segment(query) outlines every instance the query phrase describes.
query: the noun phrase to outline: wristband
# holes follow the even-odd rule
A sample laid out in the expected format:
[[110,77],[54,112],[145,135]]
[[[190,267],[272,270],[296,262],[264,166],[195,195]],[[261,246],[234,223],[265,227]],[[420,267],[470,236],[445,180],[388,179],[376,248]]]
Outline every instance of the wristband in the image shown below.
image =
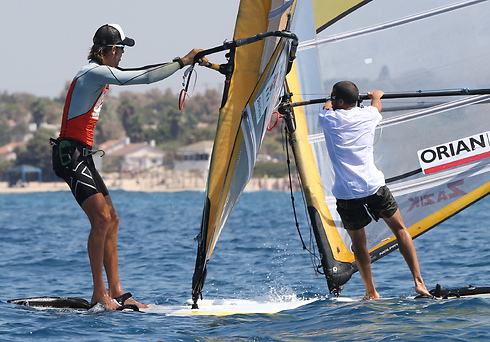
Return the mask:
[[178,62],[181,70],[184,66],[185,66],[183,61],[182,61],[180,57],[177,57],[172,60],[174,62]]

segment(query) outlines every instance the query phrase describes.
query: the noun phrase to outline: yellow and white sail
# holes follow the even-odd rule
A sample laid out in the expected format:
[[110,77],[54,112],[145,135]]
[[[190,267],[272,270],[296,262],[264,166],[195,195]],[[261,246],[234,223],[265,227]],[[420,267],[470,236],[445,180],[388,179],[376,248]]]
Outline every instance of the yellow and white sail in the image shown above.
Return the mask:
[[[207,265],[226,222],[251,176],[264,134],[274,108],[278,103],[285,81],[285,76],[289,65],[291,45],[291,39],[276,37],[271,37],[260,41],[236,47],[230,51],[230,61],[228,65],[232,70],[227,77],[210,166],[200,233],[198,237],[198,250],[192,287],[194,304],[199,299],[205,281]],[[288,1],[276,0],[241,0],[235,28],[234,41],[238,41],[261,33],[285,30],[288,22],[287,15],[293,11],[295,0]]]
[[[336,81],[351,80],[364,92],[379,89],[388,92],[465,88],[488,88],[490,71],[490,42],[487,37],[490,27],[486,14],[490,12],[490,2],[485,0],[456,1],[438,0],[383,0],[361,1],[331,0],[298,0],[290,29],[299,37],[300,42],[294,67],[287,77],[288,90],[293,94],[291,102],[327,97]],[[490,191],[490,160],[486,149],[490,147],[490,108],[488,95],[456,97],[383,100],[383,120],[376,131],[375,163],[382,172],[399,205],[401,213],[411,235],[417,237],[484,196]],[[294,108],[294,118],[297,129],[291,136],[292,144],[306,199],[311,222],[321,257],[321,263],[331,292],[337,294],[357,269],[348,236],[342,226],[331,190],[335,176],[326,149],[322,129],[317,124],[322,104]],[[384,222],[373,222],[366,227],[368,246],[373,262],[397,249],[396,239]],[[422,172],[421,155],[428,161],[435,161],[445,167],[437,167],[434,172]]]

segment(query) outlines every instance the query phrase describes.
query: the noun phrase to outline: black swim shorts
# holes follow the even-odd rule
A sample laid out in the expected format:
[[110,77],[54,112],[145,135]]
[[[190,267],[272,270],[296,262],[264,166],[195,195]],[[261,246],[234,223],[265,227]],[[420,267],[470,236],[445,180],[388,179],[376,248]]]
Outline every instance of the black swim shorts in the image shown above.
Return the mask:
[[345,229],[352,230],[357,230],[366,226],[371,222],[373,217],[377,222],[379,218],[389,218],[394,215],[394,214],[398,208],[398,206],[388,187],[386,186],[381,186],[375,194],[364,198],[347,200],[337,199],[337,210],[341,217]]
[[52,156],[53,169],[57,176],[63,179],[69,186],[75,198],[80,206],[89,197],[97,193],[101,193],[106,197],[109,193],[107,187],[95,167],[91,152],[91,147],[83,144],[75,140],[67,139],[51,139],[53,147]]

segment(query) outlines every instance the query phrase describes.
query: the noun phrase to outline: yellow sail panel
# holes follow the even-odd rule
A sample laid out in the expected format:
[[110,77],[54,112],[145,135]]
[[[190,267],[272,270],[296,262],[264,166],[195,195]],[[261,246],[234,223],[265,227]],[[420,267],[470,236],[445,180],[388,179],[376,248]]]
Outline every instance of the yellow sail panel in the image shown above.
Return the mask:
[[313,4],[316,30],[318,33],[336,21],[344,17],[348,14],[372,0],[345,0],[341,1],[335,0],[313,0]]
[[[407,229],[411,236],[414,238],[428,231],[438,224],[456,214],[462,210],[462,208],[466,208],[490,193],[490,181],[471,192],[441,209],[410,226]],[[396,240],[394,235],[368,251],[372,254],[379,254],[384,255],[383,250],[389,250],[393,244],[396,244]],[[375,256],[376,261],[379,257]]]
[[[232,179],[232,172],[234,168],[230,167],[235,165],[239,154],[239,148],[235,148],[232,152],[231,157],[229,161],[230,168],[225,175],[224,180],[223,178],[224,183],[222,187],[222,192],[218,194],[216,191],[216,195],[218,200],[211,203],[215,203],[217,207],[211,207],[211,210],[215,209],[216,215],[214,221],[213,227],[219,228],[221,219],[223,219],[222,215],[226,202],[225,197],[229,190]],[[213,229],[211,233],[208,237],[208,244],[207,242],[208,249],[207,256],[209,260],[209,258],[213,252],[217,242],[221,233],[219,229]],[[240,146],[243,140],[243,132],[239,131],[236,137],[236,146]]]
[[458,213],[461,209],[466,207],[477,201],[490,193],[490,182],[483,185],[440,210],[411,226],[408,229],[408,230],[413,238],[423,233],[449,217],[450,217]]
[[[205,242],[209,246],[211,241],[216,242],[219,235],[212,238],[215,234],[213,227],[218,227],[224,203],[220,203],[220,198],[229,191],[225,186],[225,178],[231,171],[228,167],[233,167],[231,161],[233,148],[241,142],[236,140],[241,118],[241,114],[260,76],[260,66],[264,41],[243,46],[236,50],[233,75],[228,93],[228,100],[221,110],[215,139],[213,155],[209,172],[214,176],[208,178],[208,196],[210,200],[209,232]],[[247,0],[240,3],[235,30],[234,39],[246,38],[266,31],[268,23],[268,16],[270,9],[270,0]],[[213,245],[207,252],[207,259],[209,259],[214,247]]]

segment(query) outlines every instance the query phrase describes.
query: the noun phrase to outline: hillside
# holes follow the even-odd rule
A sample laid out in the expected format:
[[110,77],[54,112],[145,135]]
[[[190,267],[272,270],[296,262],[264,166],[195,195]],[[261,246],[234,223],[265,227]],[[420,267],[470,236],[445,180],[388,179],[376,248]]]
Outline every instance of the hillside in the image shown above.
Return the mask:
[[[169,90],[164,93],[155,89],[143,94],[129,91],[121,92],[118,97],[109,96],[105,101],[100,114],[100,118],[94,133],[94,147],[107,141],[127,136],[134,142],[155,141],[157,147],[171,155],[177,148],[204,140],[214,140],[215,133],[222,93],[215,89],[209,89],[202,93],[197,93],[191,98],[187,99],[183,110],[178,109],[178,96]],[[16,147],[17,161],[0,161],[0,174],[3,180],[4,171],[15,165],[31,164],[49,172],[51,167],[49,137],[58,135],[66,91],[57,98],[37,97],[31,94],[0,92],[0,147],[14,141],[28,141],[24,147]],[[278,127],[266,135],[261,153],[275,158],[284,159],[284,154],[282,144],[281,129]],[[276,176],[284,175],[285,165],[277,170],[277,165],[269,172],[267,167],[262,166],[257,175],[272,174]]]

